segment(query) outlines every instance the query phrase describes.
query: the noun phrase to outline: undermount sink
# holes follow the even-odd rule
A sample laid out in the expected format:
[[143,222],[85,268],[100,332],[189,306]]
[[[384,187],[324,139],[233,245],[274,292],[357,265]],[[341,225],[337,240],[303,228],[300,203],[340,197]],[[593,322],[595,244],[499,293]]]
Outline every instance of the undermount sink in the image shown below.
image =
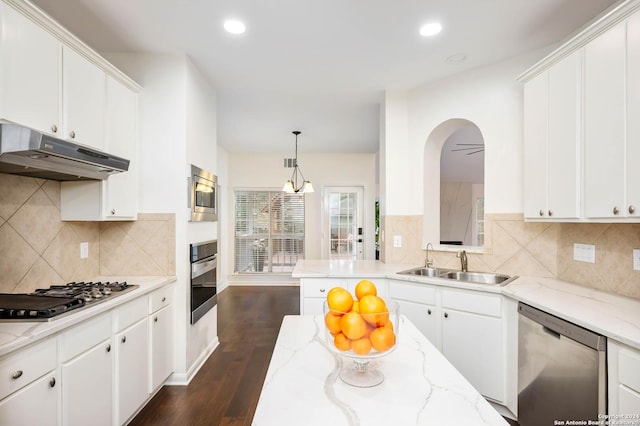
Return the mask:
[[494,273],[472,272],[457,271],[449,269],[436,268],[432,267],[419,267],[400,272],[401,275],[408,275],[440,278],[464,282],[491,285],[505,285],[516,278],[516,276],[512,276]]

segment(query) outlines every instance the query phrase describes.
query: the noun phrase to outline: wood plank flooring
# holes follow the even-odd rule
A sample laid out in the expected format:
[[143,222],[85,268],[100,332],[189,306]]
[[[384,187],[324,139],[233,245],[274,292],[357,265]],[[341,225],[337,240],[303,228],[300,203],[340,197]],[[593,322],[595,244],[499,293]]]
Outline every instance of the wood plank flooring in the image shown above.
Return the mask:
[[218,333],[220,344],[188,386],[164,386],[130,424],[135,425],[209,425],[250,425],[252,420],[282,320],[284,315],[299,314],[299,287],[289,286],[269,286],[262,287],[230,286],[218,295]]

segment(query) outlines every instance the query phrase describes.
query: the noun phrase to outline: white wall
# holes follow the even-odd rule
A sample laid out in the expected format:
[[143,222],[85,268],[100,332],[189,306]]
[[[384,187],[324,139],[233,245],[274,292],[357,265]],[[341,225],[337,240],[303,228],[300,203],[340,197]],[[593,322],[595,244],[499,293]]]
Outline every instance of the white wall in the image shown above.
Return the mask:
[[139,153],[140,169],[140,211],[152,213],[174,213],[176,217],[176,295],[174,304],[176,323],[175,372],[172,380],[176,382],[187,380],[193,370],[217,343],[217,311],[213,308],[192,327],[190,323],[189,244],[217,238],[218,222],[188,223],[187,193],[188,163],[197,159],[198,165],[215,173],[218,166],[217,153],[215,92],[185,55],[112,53],[103,55],[130,76],[143,87],[139,97],[140,113],[140,149]]
[[[385,134],[381,141],[385,171],[381,179],[381,199],[386,199],[385,215],[424,215],[426,238],[422,241],[436,241],[439,230],[439,187],[440,147],[430,146],[427,140],[438,127],[442,123],[452,119],[467,120],[477,125],[484,139],[485,147],[485,213],[509,213],[522,212],[522,85],[515,78],[533,64],[549,50],[545,49],[536,51],[502,62],[460,74],[404,92],[389,92],[385,98]],[[406,115],[406,127],[402,128],[402,119]]]
[[[322,189],[327,186],[364,186],[365,259],[375,259],[374,233],[375,229],[374,205],[376,197],[376,154],[312,154],[298,152],[298,161],[305,178],[312,182],[315,192],[305,196],[305,258],[310,259],[322,259],[321,247],[322,241]],[[292,169],[283,167],[283,159],[291,157],[291,153],[244,153],[230,152],[228,155],[229,191],[227,199],[227,214],[231,219],[228,224],[229,230],[228,253],[233,251],[233,243],[234,189],[256,189],[281,190],[284,183],[291,175]],[[233,257],[229,257],[229,272],[233,273]]]

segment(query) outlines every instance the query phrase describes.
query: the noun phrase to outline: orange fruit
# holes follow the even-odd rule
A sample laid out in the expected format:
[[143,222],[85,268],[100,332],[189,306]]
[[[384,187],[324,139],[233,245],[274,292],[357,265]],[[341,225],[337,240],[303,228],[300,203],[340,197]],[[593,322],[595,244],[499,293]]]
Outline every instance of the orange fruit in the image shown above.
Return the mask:
[[327,295],[327,303],[330,310],[344,313],[350,311],[352,307],[353,303],[353,298],[349,291],[343,288],[339,287],[333,287]]
[[377,289],[374,283],[368,280],[360,280],[356,286],[355,291],[356,296],[358,300],[362,299],[365,295],[370,295],[377,296]]
[[343,333],[339,333],[334,336],[334,344],[336,348],[342,351],[348,351],[351,347],[351,342]]
[[351,350],[355,353],[360,355],[364,355],[368,354],[371,350],[372,344],[369,338],[364,337],[359,339],[351,341]]
[[366,323],[362,316],[358,314],[353,312],[349,312],[341,316],[341,329],[345,336],[352,340],[360,339],[365,335],[367,327]]
[[358,313],[360,313],[359,306],[359,301],[357,300],[356,299],[353,303],[351,310],[352,311]]
[[372,295],[365,295],[359,302],[359,309],[365,321],[378,327],[383,326],[388,322],[389,314],[385,302],[380,297]]
[[341,332],[341,327],[340,323],[341,315],[330,311],[325,316],[325,324],[328,330],[334,335]]
[[389,350],[395,344],[396,338],[395,334],[392,329],[385,326],[379,327],[372,331],[370,338],[371,344],[374,349],[379,352],[383,352]]

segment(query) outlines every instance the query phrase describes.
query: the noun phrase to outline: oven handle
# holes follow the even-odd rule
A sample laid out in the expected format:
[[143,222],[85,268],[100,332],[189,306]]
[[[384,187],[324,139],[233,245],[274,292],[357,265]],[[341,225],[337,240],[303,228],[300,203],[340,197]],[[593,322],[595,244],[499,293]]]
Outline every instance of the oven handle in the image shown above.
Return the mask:
[[191,277],[192,279],[200,276],[207,272],[208,272],[217,268],[217,255],[214,255],[213,259],[205,261],[192,264],[191,271]]

